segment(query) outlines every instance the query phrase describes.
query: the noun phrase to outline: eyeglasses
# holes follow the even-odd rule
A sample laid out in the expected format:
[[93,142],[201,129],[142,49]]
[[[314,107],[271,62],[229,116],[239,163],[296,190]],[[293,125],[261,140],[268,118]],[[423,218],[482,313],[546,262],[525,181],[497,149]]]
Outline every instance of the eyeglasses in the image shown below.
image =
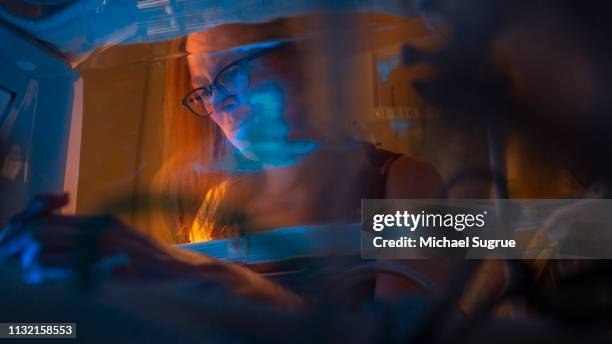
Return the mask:
[[236,96],[244,92],[250,87],[251,77],[247,66],[248,62],[263,56],[287,44],[281,44],[271,48],[264,49],[237,60],[226,66],[218,73],[210,85],[205,86],[194,89],[186,96],[182,99],[182,104],[197,116],[204,117],[210,116],[214,111],[214,105],[212,101],[213,90],[215,90],[229,96]]

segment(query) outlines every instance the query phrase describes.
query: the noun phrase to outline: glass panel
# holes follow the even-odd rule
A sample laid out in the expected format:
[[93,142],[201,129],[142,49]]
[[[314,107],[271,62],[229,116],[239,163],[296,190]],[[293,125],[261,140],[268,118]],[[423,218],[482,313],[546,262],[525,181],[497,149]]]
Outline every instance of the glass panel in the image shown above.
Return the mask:
[[[439,175],[445,180],[462,168],[460,160],[449,162],[445,147],[437,143],[450,133],[443,118],[411,89],[410,82],[433,74],[433,69],[425,65],[407,69],[401,63],[401,49],[406,42],[428,49],[436,49],[445,41],[444,28],[431,26],[427,21],[380,14],[353,13],[341,16],[323,14],[286,18],[258,24],[227,24],[164,42],[115,46],[93,53],[77,67],[84,80],[84,112],[80,178],[77,213],[112,213],[139,229],[165,242],[184,244],[303,226],[324,226],[330,223],[356,223],[360,221],[360,199],[384,197],[386,174],[391,163],[401,154],[430,178],[419,197],[439,195],[443,192]],[[248,86],[238,95],[227,94],[215,83],[209,102],[214,111],[210,117],[197,117],[182,105],[183,98],[195,87],[209,86],[222,69],[236,61],[243,61],[248,71]],[[487,160],[486,151],[482,154],[472,159]],[[416,184],[407,184],[408,193]]]
[[10,105],[13,97],[12,93],[0,87],[0,123],[2,123]]
[[[77,108],[73,102],[74,84],[79,75],[52,52],[12,32],[4,27],[0,27],[0,41],[13,48],[0,51],[0,89],[1,99],[9,100],[8,106],[2,106],[0,121],[0,224],[5,224],[11,215],[22,209],[33,196],[40,193],[62,193],[69,182],[66,181],[66,169],[68,158],[69,135],[73,110]],[[73,168],[79,168],[77,163]]]

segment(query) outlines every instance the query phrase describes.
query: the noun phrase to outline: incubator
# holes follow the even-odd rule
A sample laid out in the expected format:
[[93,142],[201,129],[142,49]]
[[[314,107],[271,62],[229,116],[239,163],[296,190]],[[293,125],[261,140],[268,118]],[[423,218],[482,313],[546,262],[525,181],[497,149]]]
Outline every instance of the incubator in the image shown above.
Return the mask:
[[[9,117],[3,118],[3,135],[4,183],[19,190],[3,193],[3,223],[37,193],[69,192],[70,204],[62,209],[63,214],[111,213],[157,239],[204,252],[210,247],[218,258],[231,260],[237,255],[250,256],[236,251],[253,247],[240,244],[260,237],[247,226],[224,236],[225,240],[205,243],[212,238],[198,230],[194,213],[184,229],[172,228],[164,212],[176,206],[158,186],[164,167],[183,156],[181,173],[194,173],[210,181],[222,174],[257,173],[266,164],[288,169],[306,155],[325,146],[350,152],[343,156],[334,155],[326,168],[313,165],[298,178],[307,179],[361,178],[351,171],[362,167],[347,147],[363,145],[400,154],[421,156],[437,165],[448,164],[436,141],[450,133],[435,109],[422,102],[410,86],[411,81],[426,78],[434,72],[426,64],[403,68],[401,50],[407,42],[420,49],[433,51],[445,41],[447,33],[443,26],[419,14],[418,7],[391,0],[371,3],[356,1],[328,2],[294,2],[290,5],[267,1],[247,1],[230,4],[195,1],[60,1],[52,3],[5,5],[1,10],[6,36],[35,52],[13,57],[15,50],[5,51],[4,100],[24,126],[46,135],[17,132]],[[294,99],[282,94],[286,85],[268,85],[247,100],[263,113],[254,124],[233,136],[205,142],[219,147],[235,145],[241,136],[262,143],[249,146],[250,151],[224,153],[214,164],[204,164],[199,156],[186,157],[188,145],[181,146],[164,132],[175,129],[163,114],[182,104],[168,104],[173,91],[169,82],[182,82],[172,64],[183,67],[198,58],[223,60],[283,44],[297,47],[286,67],[303,76],[295,90],[301,97]],[[290,221],[284,230],[268,226],[262,238],[273,238],[280,244],[268,246],[269,252],[258,251],[257,255],[276,257],[281,249],[285,258],[314,254],[343,237],[355,238],[359,230],[359,216],[346,217],[318,216],[305,222]],[[180,197],[192,213],[207,211],[200,206],[208,194],[185,189]],[[332,187],[319,190],[325,193],[321,208],[346,201],[352,191]],[[199,33],[210,42],[189,51],[185,43],[187,35]],[[10,85],[17,70],[28,76],[41,75],[42,80]],[[456,164],[437,168],[445,178],[464,167]],[[322,250],[358,254],[359,244]],[[51,91],[43,88],[49,73],[56,74]],[[30,117],[24,114],[29,109],[22,104],[27,96],[34,99]],[[373,178],[354,181],[363,188],[372,188]],[[199,126],[197,114],[185,120],[192,126]],[[41,9],[37,18],[25,16],[34,9]],[[458,142],[472,139],[453,133]],[[223,242],[228,242],[223,254],[217,253]],[[311,210],[322,214],[325,210],[313,205]],[[300,245],[282,244],[294,238]],[[352,227],[353,236],[340,234]],[[256,180],[256,186],[275,181]],[[465,148],[454,154],[469,154]],[[236,200],[248,204],[252,200]]]
[[[568,267],[547,262],[568,238],[585,240],[568,248],[571,259],[589,257],[587,249],[609,258],[608,236],[587,235],[612,229],[607,202],[584,203],[576,198],[609,195],[608,163],[593,157],[606,150],[607,116],[606,72],[596,73],[596,43],[582,39],[598,33],[557,35],[556,21],[538,21],[507,2],[469,0],[467,5],[452,1],[356,0],[321,1],[243,0],[0,0],[0,153],[0,229],[0,257],[19,255],[26,283],[75,279],[86,301],[112,304],[150,325],[163,320],[186,330],[186,339],[214,336],[192,324],[205,308],[204,324],[224,335],[240,327],[251,341],[284,338],[318,338],[312,329],[333,328],[352,339],[374,342],[389,340],[420,342],[437,336],[436,324],[445,324],[439,342],[449,342],[478,328],[486,333],[474,343],[493,338],[491,323],[473,326],[488,315],[522,319],[533,308],[565,320],[605,309],[607,288],[596,289],[581,311],[560,301],[572,287],[579,277],[557,278]],[[44,239],[61,248],[75,244],[84,263],[67,272],[53,264],[61,260],[51,251],[49,271],[33,273],[45,251]],[[456,255],[406,256],[386,248],[411,247],[416,242],[433,249],[452,247]],[[473,247],[488,251],[507,248],[512,259],[486,261],[459,249]],[[401,229],[418,233],[431,222],[448,229],[449,236],[415,239]],[[32,218],[48,226],[13,245],[6,244]],[[155,279],[197,283],[141,291],[141,284]],[[468,240],[485,222],[497,231]],[[516,343],[522,333],[513,321],[505,328]],[[595,265],[589,277],[604,279],[605,264]],[[16,282],[0,273],[0,285],[17,289]],[[549,58],[556,49],[576,52],[555,60]],[[232,323],[214,312],[247,317]],[[418,211],[400,213],[398,204],[412,204]],[[559,334],[547,324],[535,323],[542,332]],[[439,210],[456,200],[459,205],[443,215]],[[583,43],[574,45],[549,37],[567,37]],[[576,119],[584,110],[596,124]],[[133,278],[116,284],[114,272]],[[72,303],[72,291],[61,294]],[[579,15],[576,26],[587,25]],[[253,319],[269,320],[250,326]],[[44,232],[55,227],[57,236]],[[540,203],[530,198],[551,198]],[[79,236],[71,231],[86,228]]]

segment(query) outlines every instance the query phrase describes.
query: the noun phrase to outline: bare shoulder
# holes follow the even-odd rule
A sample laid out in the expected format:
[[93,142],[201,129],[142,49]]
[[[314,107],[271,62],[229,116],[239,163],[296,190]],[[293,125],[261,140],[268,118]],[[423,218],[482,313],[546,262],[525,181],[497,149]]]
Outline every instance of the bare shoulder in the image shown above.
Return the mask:
[[393,162],[389,168],[386,181],[385,192],[385,198],[438,198],[444,196],[444,187],[442,179],[433,165],[424,159],[410,156],[400,156]]

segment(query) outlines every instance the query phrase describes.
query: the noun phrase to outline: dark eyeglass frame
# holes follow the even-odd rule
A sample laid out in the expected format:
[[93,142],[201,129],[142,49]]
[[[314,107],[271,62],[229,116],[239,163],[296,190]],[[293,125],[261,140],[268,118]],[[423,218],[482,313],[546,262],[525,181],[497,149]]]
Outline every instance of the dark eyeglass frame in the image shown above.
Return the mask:
[[[199,117],[209,117],[214,111],[206,112],[208,113],[199,113],[190,107],[188,100],[194,95],[201,91],[204,91],[212,95],[213,88],[229,96],[236,96],[247,90],[250,86],[251,82],[251,76],[249,70],[246,65],[251,61],[288,45],[290,42],[283,42],[275,46],[267,48],[265,48],[234,61],[222,68],[216,75],[212,83],[208,85],[196,88],[190,91],[182,100],[182,105],[195,115]],[[230,92],[218,82],[219,79],[222,74],[231,68],[240,65],[246,70],[247,81],[247,85],[244,90],[236,93]]]

